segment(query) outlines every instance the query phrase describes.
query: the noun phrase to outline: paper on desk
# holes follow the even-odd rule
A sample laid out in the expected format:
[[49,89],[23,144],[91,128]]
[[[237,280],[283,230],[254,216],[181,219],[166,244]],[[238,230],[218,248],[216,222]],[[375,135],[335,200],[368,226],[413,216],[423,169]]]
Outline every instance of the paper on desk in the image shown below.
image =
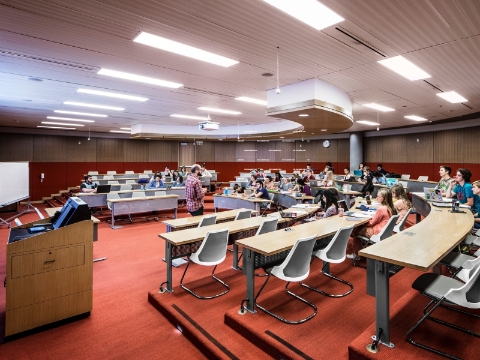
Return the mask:
[[351,216],[359,218],[371,218],[373,217],[369,214],[365,212],[354,212]]
[[310,204],[295,204],[297,205],[293,205],[292,208],[300,208],[304,209],[310,206],[308,205]]

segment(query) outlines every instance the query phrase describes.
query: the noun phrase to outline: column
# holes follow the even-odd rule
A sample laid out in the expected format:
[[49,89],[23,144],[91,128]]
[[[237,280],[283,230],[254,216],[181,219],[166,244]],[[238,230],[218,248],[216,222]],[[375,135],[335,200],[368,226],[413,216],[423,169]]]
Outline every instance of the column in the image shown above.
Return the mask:
[[364,132],[355,132],[350,134],[350,169],[353,173],[353,170],[357,170],[360,163],[364,161],[363,156],[363,142]]

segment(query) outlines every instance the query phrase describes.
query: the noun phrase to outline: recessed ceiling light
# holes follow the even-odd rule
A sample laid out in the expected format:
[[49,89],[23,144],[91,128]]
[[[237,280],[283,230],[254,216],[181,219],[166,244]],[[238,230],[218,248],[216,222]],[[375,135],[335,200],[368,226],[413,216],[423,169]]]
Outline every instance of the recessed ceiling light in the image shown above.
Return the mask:
[[436,94],[438,96],[452,103],[458,103],[465,102],[469,101],[454,91],[449,91],[451,92],[444,92]]
[[260,105],[267,106],[267,101],[263,100],[256,99],[248,97],[238,97],[234,99],[237,100],[252,103]]
[[344,20],[344,19],[324,5],[315,0],[304,0],[300,2],[289,0],[263,0],[266,2],[284,12],[313,27],[318,30],[320,30],[335,24]]
[[375,122],[364,120],[359,120],[361,121],[356,121],[356,123],[365,124],[363,125],[379,126],[379,124]]
[[118,98],[143,102],[148,100],[148,98],[130,95],[121,94],[102,91],[97,90],[85,89],[81,88],[76,91],[80,93],[89,94],[103,96],[109,97]]
[[411,62],[402,56],[396,56],[391,58],[378,61],[381,64],[395,72],[403,76],[412,81],[422,79],[430,78],[431,76],[427,73]]
[[215,112],[220,113],[229,114],[233,115],[237,115],[241,114],[241,112],[228,110],[215,108],[205,107],[200,107],[198,108],[199,110]]
[[93,104],[77,102],[67,101],[66,100],[63,104],[65,105],[80,106],[84,107],[97,108],[109,110],[122,111],[126,108],[108,106],[102,105]]
[[183,84],[176,83],[149,77],[139,75],[123,72],[107,69],[102,69],[97,73],[100,75],[104,75],[123,79],[140,82],[167,87],[174,88],[179,88],[183,86]]
[[68,123],[52,122],[41,122],[42,124],[51,125],[58,125],[73,126],[77,126],[81,127],[86,126],[82,124]]
[[395,111],[395,109],[384,106],[375,103],[372,103],[368,104],[363,104],[363,106],[364,106],[375,109],[380,111],[387,112],[391,111]]
[[321,129],[322,132],[324,132],[328,131],[328,129]]
[[284,137],[280,137],[280,139],[284,139]]
[[37,126],[37,128],[42,128],[57,129],[72,130],[76,130],[76,128],[69,128],[63,127],[47,126]]
[[55,113],[69,114],[76,115],[88,116],[97,117],[109,117],[106,115],[89,113],[78,112],[70,111],[58,110],[54,110]]
[[299,117],[307,117],[310,115],[308,114],[299,114]]
[[131,131],[131,128],[128,128],[124,127],[119,129],[122,130]]
[[410,115],[408,116],[404,116],[405,118],[416,121],[425,121],[428,119],[414,115]]
[[118,133],[131,134],[131,132],[129,131],[111,130],[109,131],[113,133]]
[[210,120],[210,118],[208,117],[197,116],[189,115],[173,114],[169,116],[171,117],[180,118],[182,118],[196,120]]
[[145,32],[141,32],[138,36],[133,39],[133,41],[139,43],[188,57],[225,67],[229,67],[239,63],[238,61],[197,48]]
[[80,119],[69,118],[59,117],[51,116],[47,116],[47,119],[56,120],[70,121],[85,122],[91,123],[96,122],[92,120]]

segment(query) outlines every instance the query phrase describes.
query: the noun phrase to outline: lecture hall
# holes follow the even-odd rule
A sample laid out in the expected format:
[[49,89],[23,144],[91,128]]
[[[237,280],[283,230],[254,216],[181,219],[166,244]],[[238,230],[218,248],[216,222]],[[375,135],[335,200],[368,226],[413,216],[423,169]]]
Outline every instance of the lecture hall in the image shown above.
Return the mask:
[[0,278],[0,359],[359,359],[478,359],[480,328],[480,132],[480,2],[476,0],[6,0],[0,1],[0,234]]

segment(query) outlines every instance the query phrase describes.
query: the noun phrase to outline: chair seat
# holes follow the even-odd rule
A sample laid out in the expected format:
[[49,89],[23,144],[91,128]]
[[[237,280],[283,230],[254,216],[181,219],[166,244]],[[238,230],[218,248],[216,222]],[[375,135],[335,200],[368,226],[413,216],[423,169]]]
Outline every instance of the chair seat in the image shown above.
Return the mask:
[[478,236],[472,235],[467,235],[467,236],[463,242],[465,244],[469,246],[472,245],[480,246],[480,239]]
[[418,277],[412,285],[412,288],[422,293],[428,294],[437,298],[441,298],[447,294],[452,288],[455,289],[461,288],[464,284],[454,279],[450,278],[437,274],[431,273],[427,273],[422,275]]
[[465,254],[454,252],[452,252],[448,254],[440,261],[441,264],[449,267],[458,268],[462,267],[466,261],[472,260],[476,259],[472,256],[470,256]]

